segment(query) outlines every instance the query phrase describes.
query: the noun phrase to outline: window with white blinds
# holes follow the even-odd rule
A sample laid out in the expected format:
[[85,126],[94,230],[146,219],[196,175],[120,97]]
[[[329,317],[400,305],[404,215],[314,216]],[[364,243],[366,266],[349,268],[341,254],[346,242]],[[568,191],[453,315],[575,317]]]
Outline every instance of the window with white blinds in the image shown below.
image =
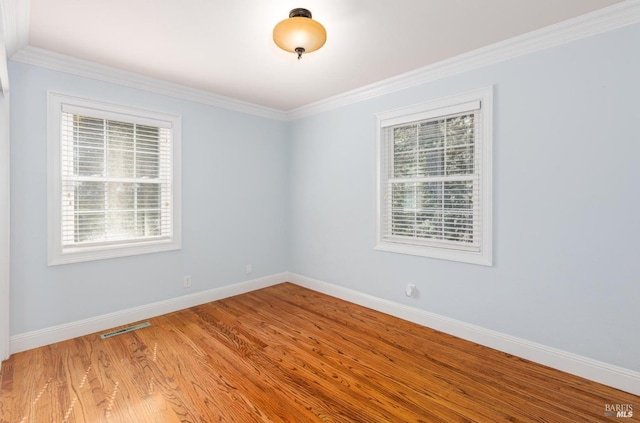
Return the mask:
[[179,146],[179,117],[117,106],[55,94],[50,94],[50,195],[50,260],[50,264],[55,264],[161,251],[180,248],[179,200],[179,169],[176,162],[177,150]]
[[491,260],[491,89],[486,89],[377,115],[378,223],[377,249],[489,265]]

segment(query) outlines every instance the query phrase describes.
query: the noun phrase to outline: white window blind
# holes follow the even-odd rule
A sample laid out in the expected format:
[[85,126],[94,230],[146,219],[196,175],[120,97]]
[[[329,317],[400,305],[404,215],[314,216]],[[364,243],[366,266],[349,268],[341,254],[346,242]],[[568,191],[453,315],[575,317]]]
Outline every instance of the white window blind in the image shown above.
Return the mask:
[[479,175],[476,169],[476,149],[480,141],[476,137],[476,123],[479,117],[473,111],[466,113],[384,128],[383,136],[388,146],[386,161],[387,182],[384,194],[387,204],[385,208],[383,229],[386,239],[401,241],[405,238],[411,238],[411,243],[416,241],[440,245],[445,248],[451,244],[461,245],[472,250],[479,250],[479,200],[478,195]]
[[62,178],[63,212],[62,234],[63,246],[76,246],[102,244],[116,242],[169,238],[172,232],[171,205],[171,165],[169,152],[172,132],[167,128],[97,118],[62,112]]
[[51,93],[49,116],[49,265],[171,250],[180,248],[180,174],[179,165],[180,117],[136,109]]
[[[486,181],[491,181],[483,175],[487,168],[483,164],[485,129],[482,100],[437,104],[440,107],[412,108],[405,113],[394,112],[379,119],[379,170],[378,239],[380,249],[453,259],[459,255],[447,256],[448,250],[467,254],[468,261],[486,263],[486,259],[476,259],[488,245],[482,237],[491,236],[485,225],[489,224],[483,201],[490,201],[490,196],[484,195]],[[402,249],[403,245],[410,246],[410,249]]]

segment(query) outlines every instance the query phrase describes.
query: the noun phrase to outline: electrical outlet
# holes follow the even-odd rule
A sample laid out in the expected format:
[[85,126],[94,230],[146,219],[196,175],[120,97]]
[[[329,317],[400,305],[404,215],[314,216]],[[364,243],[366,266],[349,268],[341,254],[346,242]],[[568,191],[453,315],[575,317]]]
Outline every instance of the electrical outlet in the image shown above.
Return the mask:
[[405,294],[409,297],[416,297],[417,295],[417,289],[415,285],[413,284],[407,284],[406,288],[405,289]]
[[192,285],[192,279],[191,275],[187,275],[183,277],[183,287],[186,288],[190,288]]
[[253,270],[252,268],[252,264],[247,264],[245,267],[245,274],[248,274],[246,275],[252,274]]

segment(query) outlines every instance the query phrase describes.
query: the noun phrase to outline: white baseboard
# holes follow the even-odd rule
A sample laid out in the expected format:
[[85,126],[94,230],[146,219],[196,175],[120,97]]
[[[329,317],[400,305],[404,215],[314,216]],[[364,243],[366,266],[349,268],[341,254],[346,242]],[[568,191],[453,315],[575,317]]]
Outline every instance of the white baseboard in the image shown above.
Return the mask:
[[10,346],[11,354],[39,347],[165,314],[202,304],[274,285],[286,281],[363,306],[504,352],[637,395],[640,395],[640,373],[501,333],[387,300],[339,286],[293,273],[285,272],[171,299],[78,321],[17,335],[10,338]]
[[280,283],[287,280],[288,272],[268,276],[191,294],[99,316],[17,335],[10,337],[10,353],[15,353],[39,347],[108,329],[184,309],[217,300],[263,288]]
[[287,280],[295,284],[397,317],[485,346],[507,353],[609,386],[640,396],[640,372],[623,368],[512,336],[397,303],[332,284],[289,272]]

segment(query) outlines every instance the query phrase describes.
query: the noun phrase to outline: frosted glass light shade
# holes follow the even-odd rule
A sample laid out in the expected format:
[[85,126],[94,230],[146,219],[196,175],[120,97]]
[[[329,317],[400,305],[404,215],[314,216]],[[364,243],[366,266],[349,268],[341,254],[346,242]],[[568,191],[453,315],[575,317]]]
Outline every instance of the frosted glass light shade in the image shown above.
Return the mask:
[[291,11],[290,16],[294,15],[295,12],[301,10],[305,11],[309,17],[303,16],[294,16],[282,21],[275,26],[273,32],[273,39],[276,45],[282,49],[289,52],[298,53],[299,57],[303,53],[309,53],[317,50],[325,44],[326,40],[326,30],[320,23],[311,19],[311,13],[303,9],[295,9]]

